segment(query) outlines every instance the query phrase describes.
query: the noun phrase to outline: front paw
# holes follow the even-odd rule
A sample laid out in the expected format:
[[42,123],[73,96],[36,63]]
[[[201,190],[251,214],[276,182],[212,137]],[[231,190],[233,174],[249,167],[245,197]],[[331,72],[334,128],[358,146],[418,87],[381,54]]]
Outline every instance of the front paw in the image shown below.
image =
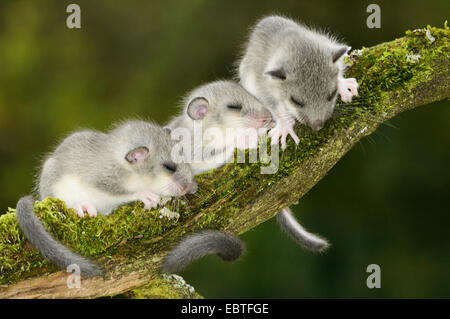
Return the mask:
[[144,207],[145,209],[149,209],[156,208],[160,202],[160,196],[152,191],[147,190],[145,191],[141,191],[136,193],[137,198],[138,200],[143,202],[144,203]]
[[358,91],[357,90],[359,86],[356,79],[354,78],[340,78],[338,82],[338,92],[340,96],[342,101],[346,103],[352,101],[352,97],[358,95]]
[[269,131],[269,136],[271,139],[271,144],[278,144],[281,136],[281,142],[282,150],[286,150],[286,140],[288,135],[290,135],[296,144],[298,144],[300,140],[298,136],[296,134],[293,129],[293,124],[291,125],[279,125],[277,124],[274,128]]

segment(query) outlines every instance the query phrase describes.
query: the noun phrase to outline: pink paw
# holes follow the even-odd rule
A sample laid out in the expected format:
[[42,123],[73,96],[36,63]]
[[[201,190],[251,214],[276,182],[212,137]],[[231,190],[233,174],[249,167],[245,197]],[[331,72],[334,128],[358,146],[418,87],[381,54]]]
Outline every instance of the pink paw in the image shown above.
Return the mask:
[[75,206],[75,210],[78,216],[82,218],[85,216],[85,211],[89,216],[90,217],[96,217],[97,215],[97,210],[90,202],[86,201],[80,203]]
[[269,131],[269,136],[272,140],[271,144],[278,144],[281,136],[281,142],[282,150],[286,150],[286,140],[288,135],[290,135],[296,144],[298,144],[300,140],[296,134],[293,129],[294,122],[287,124],[283,125],[277,124],[274,128]]
[[146,191],[141,191],[136,193],[137,198],[144,203],[144,207],[145,209],[149,209],[156,208],[158,205],[161,199],[159,195],[149,190],[144,190]]
[[358,91],[357,90],[359,85],[358,84],[356,79],[354,78],[340,78],[338,81],[338,92],[340,96],[342,101],[346,103],[352,101],[352,97],[358,95]]

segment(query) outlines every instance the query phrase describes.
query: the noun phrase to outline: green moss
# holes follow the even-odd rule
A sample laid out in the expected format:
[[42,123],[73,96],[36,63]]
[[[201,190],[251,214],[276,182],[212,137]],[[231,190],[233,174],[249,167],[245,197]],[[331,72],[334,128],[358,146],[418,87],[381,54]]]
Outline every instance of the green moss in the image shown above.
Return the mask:
[[19,279],[22,273],[29,271],[33,268],[39,268],[48,264],[44,260],[40,258],[39,253],[28,245],[22,233],[19,228],[16,218],[15,211],[9,208],[9,212],[0,216],[0,280],[0,284],[6,283],[6,277],[10,272],[10,282]]
[[[450,31],[447,29],[440,29],[429,27],[413,31],[406,31],[406,37],[377,46],[371,49],[363,48],[362,55],[353,59],[353,65],[350,70],[349,74],[358,78],[360,86],[359,91],[360,97],[356,99],[356,103],[360,105],[368,105],[376,111],[385,111],[384,105],[374,105],[379,99],[382,92],[390,92],[398,88],[407,89],[412,85],[421,82],[425,79],[430,76],[433,70],[432,66],[440,59],[448,59],[449,43],[449,37]],[[407,60],[407,56],[412,54],[420,56],[418,63],[414,63]],[[431,42],[426,35],[427,29],[436,41]]]
[[[85,256],[95,257],[111,255],[115,253],[127,253],[125,247],[129,248],[135,242],[144,242],[162,234],[178,223],[159,216],[158,209],[150,211],[144,209],[142,203],[137,203],[120,207],[110,216],[98,216],[94,218],[79,218],[73,210],[66,207],[65,203],[55,198],[48,198],[34,204],[35,212],[43,221],[47,229],[60,241],[69,247]],[[10,212],[0,217],[0,252],[0,284],[15,280],[26,273],[44,266],[49,266],[49,263],[42,258],[37,251],[28,244],[20,230],[12,208]],[[170,202],[167,206],[175,211],[176,202]],[[188,218],[190,214],[186,213],[182,218]]]

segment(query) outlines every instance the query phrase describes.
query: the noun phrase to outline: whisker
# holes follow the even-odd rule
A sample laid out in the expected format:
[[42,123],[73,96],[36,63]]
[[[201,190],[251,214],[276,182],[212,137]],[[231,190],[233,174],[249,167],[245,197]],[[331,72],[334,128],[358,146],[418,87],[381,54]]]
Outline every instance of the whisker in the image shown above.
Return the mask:
[[383,122],[381,123],[389,127],[394,129],[399,130],[400,128],[391,123],[389,120]]
[[366,136],[366,137],[373,146],[376,146],[376,142],[374,138],[371,136],[370,135]]
[[362,150],[363,154],[364,157],[367,157],[366,151],[363,143],[362,140],[359,140],[358,142],[358,146],[359,144]]
[[392,142],[392,139],[386,135],[381,132],[379,131],[381,130],[376,130],[375,133],[376,134],[382,137],[388,141],[388,142]]

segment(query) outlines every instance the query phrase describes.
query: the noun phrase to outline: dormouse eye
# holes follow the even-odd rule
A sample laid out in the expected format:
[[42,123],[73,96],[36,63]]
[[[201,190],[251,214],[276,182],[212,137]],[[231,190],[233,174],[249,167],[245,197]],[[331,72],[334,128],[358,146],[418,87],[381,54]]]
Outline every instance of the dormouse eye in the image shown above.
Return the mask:
[[334,100],[332,99],[336,96],[337,90],[336,88],[327,98],[328,101]]
[[276,69],[278,70],[274,70],[266,72],[265,74],[272,76],[272,78],[273,78],[284,81],[285,79],[286,81],[286,74],[283,69]]
[[293,97],[291,95],[291,98],[290,98],[293,103],[294,104],[299,107],[301,108],[304,107],[304,102],[300,101],[299,101]]
[[238,104],[229,104],[228,103],[227,108],[234,111],[241,111],[242,109],[242,105]]
[[167,163],[163,163],[163,167],[168,171],[171,173],[175,173],[177,169],[177,165],[173,163],[171,163],[165,162]]

